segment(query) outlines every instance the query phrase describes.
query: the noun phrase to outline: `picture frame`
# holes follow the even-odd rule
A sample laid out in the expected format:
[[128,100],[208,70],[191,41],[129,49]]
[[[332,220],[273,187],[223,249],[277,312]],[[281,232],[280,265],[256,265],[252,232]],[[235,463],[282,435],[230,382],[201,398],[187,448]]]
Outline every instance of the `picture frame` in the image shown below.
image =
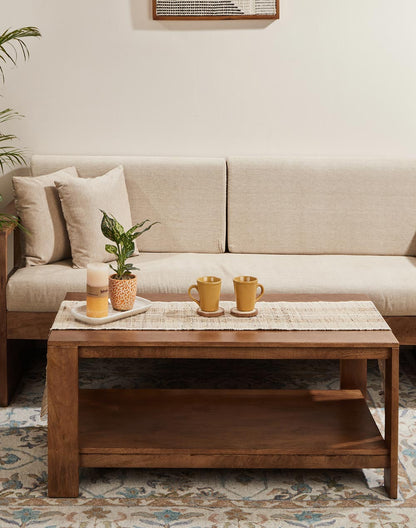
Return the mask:
[[279,19],[279,0],[152,0],[153,4],[153,20],[216,20]]

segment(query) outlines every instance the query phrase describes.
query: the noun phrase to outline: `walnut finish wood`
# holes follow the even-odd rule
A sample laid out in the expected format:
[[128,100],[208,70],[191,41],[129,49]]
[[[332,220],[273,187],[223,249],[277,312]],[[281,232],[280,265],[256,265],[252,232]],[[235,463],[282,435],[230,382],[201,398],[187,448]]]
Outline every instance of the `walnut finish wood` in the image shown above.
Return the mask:
[[[13,264],[13,271],[22,265],[21,239],[21,230],[14,226],[12,227],[13,233],[13,253],[14,257]],[[9,215],[18,216],[14,199],[8,203],[3,212]]]
[[346,358],[353,359],[360,359],[364,355],[369,359],[384,359],[389,357],[388,348],[355,348],[351,349],[335,348],[324,348],[274,347],[270,346],[257,348],[228,345],[211,347],[205,346],[143,346],[140,342],[135,346],[115,346],[106,344],[87,346],[79,346],[79,358],[184,358],[213,359],[272,359],[277,357],[281,359],[336,359],[341,360]]
[[416,345],[416,316],[386,316],[384,318],[401,345],[408,345],[412,346]]
[[180,454],[233,455],[351,455],[388,455],[388,450],[360,391],[258,390],[151,390],[80,390],[79,439],[80,453],[123,454],[172,455]]
[[54,426],[48,426],[48,496],[53,497],[77,497],[79,493],[79,458],[78,435],[78,351],[76,347],[65,347],[59,348],[52,346],[48,346],[48,362],[47,375],[48,397],[48,422]]
[[35,313],[31,312],[8,312],[7,315],[8,339],[19,339],[42,340],[47,340],[52,325],[56,316],[56,312],[39,312]]
[[[386,348],[398,344],[393,334],[389,331],[278,331],[258,330],[238,331],[228,330],[220,331],[196,330],[192,331],[146,330],[141,331],[129,330],[52,330],[49,338],[52,343],[59,342],[81,346],[130,346],[153,347],[164,346],[193,347],[197,346],[206,347],[224,347],[228,346],[246,348],[254,347],[265,348],[297,348],[301,347],[316,348],[336,348],[345,347],[349,349]],[[295,333],[299,334],[297,339]]]
[[[7,312],[7,334],[9,339],[24,339],[47,340],[50,329],[56,316],[56,312]],[[386,320],[391,327],[396,338],[401,345],[416,345],[416,333],[411,333],[413,325],[416,325],[416,317],[387,317]]]
[[[56,316],[56,312],[7,312],[7,335],[9,339],[28,339],[46,340],[53,322]],[[416,346],[416,317],[398,316],[396,317],[384,317],[391,328],[400,345],[407,345]],[[154,295],[148,294],[142,294],[147,297],[151,297],[157,300]]]
[[80,467],[112,467],[135,468],[139,467],[158,468],[275,468],[302,469],[318,468],[339,469],[358,469],[367,467],[376,468],[384,468],[389,462],[389,457],[385,455],[336,455],[332,456],[288,455],[235,455],[175,454],[174,459],[171,455],[121,454],[113,454],[110,458],[107,454],[93,453],[84,454],[80,453]]
[[7,342],[7,384],[5,387],[5,395],[7,391],[7,397],[4,401],[2,398],[2,406],[7,406],[12,399],[20,382],[24,367],[24,359],[27,354],[26,343],[24,340],[9,340]]
[[12,200],[4,207],[3,212],[9,215],[17,216],[17,211],[15,206],[15,202],[16,201]]
[[386,467],[384,473],[384,481],[387,492],[391,498],[397,498],[398,490],[398,445],[399,423],[399,348],[392,349],[392,355],[385,363],[385,376],[384,381],[385,403],[385,436],[386,444],[389,450],[389,463]]
[[[56,312],[7,312],[7,339],[36,340],[47,340]],[[399,342],[404,345],[416,345],[416,317],[389,317],[385,318]],[[307,296],[308,301],[321,299],[329,300],[363,300],[363,295],[345,295],[329,294],[324,296],[314,295]],[[305,300],[306,296],[301,294],[295,295],[282,295],[265,297],[272,301],[277,297],[281,300],[291,299],[296,301]],[[10,394],[13,383],[11,379],[10,382],[1,381],[0,385],[3,389],[3,394]],[[0,343],[0,365],[7,364],[9,360],[4,356],[5,345]],[[67,294],[67,300],[82,300],[85,296],[80,293]],[[149,294],[143,293],[146,297],[150,297],[154,300],[167,300],[166,296],[162,294]],[[169,299],[176,300],[188,300],[187,295],[174,295]],[[0,367],[0,380],[5,379],[5,368]],[[9,368],[9,373],[14,379],[18,379],[18,372],[11,372]],[[1,404],[5,406],[10,399],[4,396]],[[0,289],[0,298],[3,292],[5,299],[5,288],[3,284]],[[138,354],[124,357],[144,357],[139,351]],[[14,354],[13,349],[9,347],[9,358]],[[385,356],[372,356],[377,359],[381,359]],[[222,296],[231,300],[232,296]],[[155,353],[154,357],[164,357]],[[100,357],[92,353],[91,357]],[[0,326],[5,323],[2,319]],[[307,340],[309,332],[305,334]],[[373,331],[371,337],[375,337]],[[381,336],[386,335],[383,331]]]
[[[333,357],[341,358],[342,384],[353,390],[325,391],[81,391],[79,463],[87,466],[216,467],[384,467],[386,484],[391,497],[397,495],[398,342],[390,331],[312,332],[233,332],[227,331],[203,332],[68,330],[50,332],[49,345],[56,359],[70,353],[71,373],[78,357],[185,357],[286,358],[311,357],[315,359]],[[370,356],[386,360],[386,421],[385,441],[381,436],[365,404],[365,364]],[[65,406],[66,397],[72,399],[67,384],[58,396],[54,391],[49,393],[54,402],[54,413],[49,415],[49,427],[53,432],[57,416],[68,416]],[[350,296],[299,296],[269,296],[269,300],[329,300],[344,300]],[[176,300],[187,296],[149,296],[153,299]],[[72,406],[70,422],[78,423]],[[72,380],[72,389],[78,396],[78,388]],[[71,436],[73,443],[69,451],[73,454],[75,440]],[[74,477],[70,493],[75,493]],[[58,422],[58,428],[70,427]],[[51,469],[53,474],[58,475],[56,467]],[[51,467],[58,462],[52,457]],[[48,371],[55,368],[48,362]],[[81,298],[73,293],[69,298]]]
[[20,371],[20,366],[19,357],[16,355],[13,362],[11,357],[12,353],[12,346],[7,340],[8,335],[7,322],[7,310],[6,289],[8,278],[8,238],[14,230],[16,226],[12,225],[0,230],[0,406],[7,406],[10,400],[12,391],[16,385],[16,379],[19,375]]
[[366,359],[341,359],[340,364],[340,389],[359,389],[362,393],[364,397],[366,397],[367,385],[367,359],[371,359],[366,355]]
[[20,229],[15,229],[13,236],[13,272],[24,265],[22,247],[22,233]]
[[8,405],[8,379],[7,375],[8,371],[7,334],[7,319],[4,315],[7,309],[6,298],[6,288],[8,275],[7,264],[7,240],[8,234],[6,230],[0,230],[0,311],[1,315],[0,320],[0,405],[4,406]]

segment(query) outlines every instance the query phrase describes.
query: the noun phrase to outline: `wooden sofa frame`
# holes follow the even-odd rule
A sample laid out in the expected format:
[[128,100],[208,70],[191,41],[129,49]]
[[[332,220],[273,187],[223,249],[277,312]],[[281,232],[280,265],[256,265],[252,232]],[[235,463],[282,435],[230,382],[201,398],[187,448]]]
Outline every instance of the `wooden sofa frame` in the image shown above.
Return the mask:
[[[0,406],[8,406],[21,376],[23,362],[22,357],[25,348],[25,340],[46,340],[57,312],[13,312],[7,310],[6,289],[9,278],[22,264],[22,258],[19,231],[14,225],[0,230]],[[384,317],[401,345],[416,345],[416,316],[392,316]],[[14,250],[12,271],[8,272],[8,240],[9,236],[14,236]],[[4,212],[16,215],[13,201],[6,208]]]

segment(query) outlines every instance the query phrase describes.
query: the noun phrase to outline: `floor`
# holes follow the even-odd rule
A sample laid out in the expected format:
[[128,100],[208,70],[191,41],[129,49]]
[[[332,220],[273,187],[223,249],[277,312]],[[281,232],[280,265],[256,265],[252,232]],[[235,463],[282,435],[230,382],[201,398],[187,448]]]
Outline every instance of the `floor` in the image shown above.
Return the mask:
[[[48,499],[47,494],[47,445],[46,422],[39,417],[44,384],[45,356],[43,349],[33,349],[27,372],[12,405],[0,411],[0,527],[90,528],[207,528],[302,527],[306,528],[331,527],[416,527],[416,361],[412,351],[404,351],[401,356],[400,431],[400,497],[395,502],[388,499],[382,486],[382,472],[378,470],[169,470],[113,469],[81,470],[80,497],[76,499]],[[338,367],[336,361],[302,362],[178,360],[109,360],[93,363],[85,359],[81,364],[81,387],[147,387],[184,388],[189,387],[234,388],[336,388],[338,383]],[[378,424],[383,422],[381,381],[376,362],[369,364],[369,403]]]

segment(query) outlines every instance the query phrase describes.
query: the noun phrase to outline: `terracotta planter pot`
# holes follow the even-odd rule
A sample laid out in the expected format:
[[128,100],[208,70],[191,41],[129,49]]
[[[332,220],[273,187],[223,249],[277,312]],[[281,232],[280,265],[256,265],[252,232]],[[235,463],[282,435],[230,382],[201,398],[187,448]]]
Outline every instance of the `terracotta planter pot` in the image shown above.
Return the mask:
[[115,278],[116,274],[110,276],[109,281],[109,293],[112,306],[115,310],[124,311],[132,309],[135,301],[137,286],[137,277],[131,274],[131,278],[122,280]]

